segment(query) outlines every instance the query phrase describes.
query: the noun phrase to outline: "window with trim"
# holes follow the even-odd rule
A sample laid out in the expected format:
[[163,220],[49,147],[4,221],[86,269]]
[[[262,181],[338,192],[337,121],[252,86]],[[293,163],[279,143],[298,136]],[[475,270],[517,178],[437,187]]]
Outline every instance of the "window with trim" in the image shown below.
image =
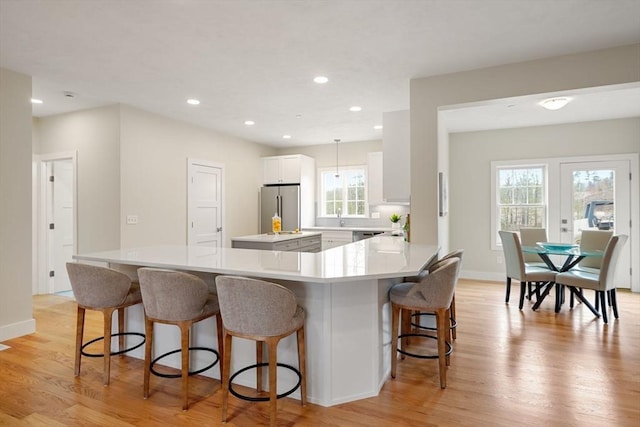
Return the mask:
[[320,171],[320,179],[319,192],[320,196],[319,205],[319,216],[324,217],[337,217],[339,213],[343,217],[362,217],[367,215],[368,206],[366,196],[366,166],[355,166],[344,169],[340,169],[338,177],[335,170],[325,169]]
[[492,216],[493,241],[497,247],[500,241],[498,235],[499,230],[517,231],[522,227],[546,227],[547,209],[547,170],[546,165],[503,165],[494,167],[494,185],[492,197],[494,201],[494,212]]

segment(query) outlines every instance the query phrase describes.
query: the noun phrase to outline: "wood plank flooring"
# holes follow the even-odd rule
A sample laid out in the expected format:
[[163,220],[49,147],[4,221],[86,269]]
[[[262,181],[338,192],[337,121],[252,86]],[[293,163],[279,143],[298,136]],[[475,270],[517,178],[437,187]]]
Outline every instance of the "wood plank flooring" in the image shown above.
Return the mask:
[[[539,311],[533,312],[529,301],[521,312],[517,307],[518,285],[513,290],[510,304],[504,305],[504,284],[461,280],[456,291],[458,327],[445,390],[438,388],[437,361],[407,358],[399,362],[397,378],[386,382],[378,397],[326,408],[311,404],[302,408],[297,400],[284,399],[279,402],[278,422],[283,426],[640,426],[640,294],[618,291],[620,318],[605,325],[580,304],[571,311],[566,305],[558,315],[553,311],[553,296],[546,299]],[[33,303],[38,333],[5,342],[10,348],[0,352],[0,425],[17,426],[220,426],[220,385],[218,381],[197,376],[190,382],[190,409],[184,413],[180,407],[180,381],[152,377],[150,399],[142,399],[142,361],[125,356],[112,358],[111,386],[102,386],[102,359],[83,358],[81,377],[73,377],[73,355],[76,306],[72,299],[56,296],[36,296]],[[268,404],[245,402],[231,397],[227,427],[268,425]],[[86,336],[101,336],[102,319],[87,311]],[[418,347],[428,344],[414,343]]]

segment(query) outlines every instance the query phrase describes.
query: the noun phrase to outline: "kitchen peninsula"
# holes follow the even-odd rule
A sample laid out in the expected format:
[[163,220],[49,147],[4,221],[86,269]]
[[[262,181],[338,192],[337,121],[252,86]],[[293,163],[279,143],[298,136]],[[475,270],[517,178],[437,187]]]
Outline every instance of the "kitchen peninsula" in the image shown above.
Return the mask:
[[[114,268],[133,272],[135,268],[145,266],[188,271],[201,276],[213,287],[216,275],[239,275],[264,279],[279,283],[293,291],[306,312],[306,331],[308,384],[307,391],[310,402],[324,406],[330,406],[378,395],[379,391],[390,372],[390,307],[387,290],[406,276],[417,275],[437,253],[437,246],[403,242],[403,237],[379,236],[315,253],[187,246],[164,246],[115,250],[74,256],[80,262],[102,262]],[[156,355],[178,348],[179,338],[177,329],[166,325],[158,325],[156,332]],[[198,324],[193,334],[192,346],[215,346],[215,322],[209,319]],[[248,342],[239,342],[234,348],[232,363],[234,370],[255,363],[255,346]],[[297,366],[296,339],[289,337],[280,342],[277,361]],[[144,330],[143,311],[139,305],[128,311],[128,330],[138,331]],[[278,377],[278,390],[289,390],[298,379],[284,371]],[[242,385],[256,386],[250,375],[237,381]],[[217,367],[204,374],[219,378],[219,371]],[[179,366],[179,356],[166,362],[172,366]],[[136,350],[132,356],[142,358],[142,350]],[[195,364],[206,363],[196,358],[201,355],[195,353]],[[291,396],[300,398],[298,391]]]

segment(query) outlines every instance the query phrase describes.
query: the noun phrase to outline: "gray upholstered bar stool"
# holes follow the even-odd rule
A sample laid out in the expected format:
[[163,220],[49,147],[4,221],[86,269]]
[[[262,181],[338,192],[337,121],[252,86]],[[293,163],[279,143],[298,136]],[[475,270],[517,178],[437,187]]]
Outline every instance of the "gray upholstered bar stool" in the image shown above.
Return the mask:
[[[216,282],[224,328],[224,347],[222,383],[222,421],[226,423],[229,392],[241,399],[253,401],[270,401],[270,424],[275,427],[277,410],[277,398],[288,396],[300,386],[301,405],[306,405],[306,366],[304,327],[305,316],[303,308],[297,304],[294,292],[278,284],[244,277],[218,276]],[[269,388],[269,397],[249,397],[241,395],[233,389],[232,380],[238,374],[252,368],[257,368],[257,393],[262,391],[262,366],[268,366]],[[256,363],[237,372],[230,378],[230,365],[232,349],[232,336],[256,341]],[[277,363],[277,347],[280,340],[296,332],[297,338],[299,372],[289,365]],[[277,370],[278,366],[294,371],[299,375],[299,383],[288,392],[277,395]],[[263,343],[267,343],[269,362],[263,364]]]
[[[433,270],[419,282],[407,282],[398,284],[392,287],[389,294],[392,305],[392,316],[391,377],[396,378],[397,360],[397,352],[401,353],[402,357],[406,355],[414,357],[429,359],[435,358],[439,359],[440,388],[446,388],[446,369],[450,362],[449,357],[451,350],[450,325],[448,321],[450,317],[450,308],[456,285],[458,272],[459,258],[454,257],[436,263]],[[410,317],[412,311],[429,312],[435,312],[437,326],[436,337],[429,335],[410,332]],[[406,342],[408,337],[423,337],[437,340],[437,356],[416,354],[407,351]],[[402,323],[402,332],[398,335],[398,328]],[[398,349],[398,339],[402,340]]]
[[[145,340],[145,334],[133,332],[124,332],[124,309],[128,307],[142,302],[139,285],[133,282],[127,275],[108,268],[78,263],[67,263],[66,267],[75,299],[78,305],[77,312],[75,361],[74,373],[77,377],[80,373],[81,356],[104,358],[103,375],[103,382],[106,387],[110,381],[110,365],[111,355],[119,355],[135,349],[144,344]],[[88,309],[102,312],[104,317],[104,335],[83,344],[85,311]],[[89,353],[84,349],[95,342],[103,340],[103,354]],[[126,335],[133,335],[141,337],[141,341],[131,348],[124,349]],[[118,311],[118,333],[112,335],[112,316],[114,311]],[[112,353],[111,348],[112,336],[119,336],[118,351]]]
[[[148,398],[149,394],[150,373],[167,378],[182,378],[182,410],[188,410],[188,377],[206,371],[220,361],[223,347],[222,336],[222,324],[217,296],[209,291],[207,284],[199,277],[187,273],[168,270],[148,268],[140,268],[138,272],[145,314],[145,328],[147,336],[147,342],[145,347],[144,378],[144,397]],[[159,356],[152,360],[153,338],[153,330],[154,322],[179,326],[181,333],[181,348]],[[190,347],[190,328],[197,322],[216,315],[216,323],[218,347],[218,352],[210,348],[200,347]],[[163,374],[154,370],[154,364],[161,359],[177,352],[181,352],[181,374]],[[202,350],[214,353],[216,357],[212,363],[205,367],[193,372],[189,371],[189,350]]]

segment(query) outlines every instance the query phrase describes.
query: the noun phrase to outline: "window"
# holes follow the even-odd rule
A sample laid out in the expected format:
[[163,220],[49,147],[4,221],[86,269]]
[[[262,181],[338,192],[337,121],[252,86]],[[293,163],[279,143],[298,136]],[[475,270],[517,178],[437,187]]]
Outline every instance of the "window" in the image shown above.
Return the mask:
[[342,217],[352,217],[365,216],[367,212],[366,187],[366,166],[356,166],[348,169],[341,169],[338,177],[335,176],[335,170],[324,169],[320,173],[320,191],[319,216],[324,217],[337,217],[339,212]]
[[493,165],[494,183],[492,198],[494,202],[494,212],[492,216],[493,241],[495,250],[499,245],[498,230],[517,231],[522,227],[546,227],[547,209],[547,197],[546,192],[547,173],[545,165],[512,165]]

